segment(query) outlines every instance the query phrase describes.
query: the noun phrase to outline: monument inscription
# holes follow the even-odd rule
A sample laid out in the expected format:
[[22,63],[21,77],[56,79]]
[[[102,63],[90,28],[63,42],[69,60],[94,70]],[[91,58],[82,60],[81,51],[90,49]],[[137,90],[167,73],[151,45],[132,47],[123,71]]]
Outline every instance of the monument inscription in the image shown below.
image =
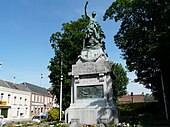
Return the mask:
[[72,67],[72,75],[79,75],[92,74],[101,73],[105,73],[109,71],[110,71],[108,67],[106,66],[109,64],[103,63],[89,62],[85,62],[85,63],[74,65]]

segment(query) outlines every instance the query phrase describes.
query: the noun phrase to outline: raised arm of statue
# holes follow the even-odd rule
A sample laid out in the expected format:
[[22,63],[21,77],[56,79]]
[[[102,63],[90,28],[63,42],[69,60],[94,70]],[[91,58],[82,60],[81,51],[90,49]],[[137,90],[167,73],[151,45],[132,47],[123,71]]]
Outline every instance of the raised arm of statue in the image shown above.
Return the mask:
[[87,7],[88,1],[86,1],[85,8],[85,16],[89,19],[90,18],[87,13]]
[[86,28],[86,35],[83,43],[83,47],[88,46],[93,46],[99,44],[101,40],[100,33],[101,31],[99,29],[100,27],[98,23],[97,22],[96,17],[95,19],[96,13],[94,10],[91,15],[92,16],[88,16],[87,11],[87,9],[88,1],[87,1],[84,8],[85,10],[85,16],[88,20],[88,24]]

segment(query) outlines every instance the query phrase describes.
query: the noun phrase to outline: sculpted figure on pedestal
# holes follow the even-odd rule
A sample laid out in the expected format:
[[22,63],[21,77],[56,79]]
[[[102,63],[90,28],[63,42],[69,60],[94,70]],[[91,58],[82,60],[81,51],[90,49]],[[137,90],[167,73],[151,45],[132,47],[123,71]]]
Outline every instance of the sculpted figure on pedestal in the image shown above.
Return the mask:
[[96,12],[94,11],[93,11],[91,16],[92,17],[88,16],[87,12],[87,8],[88,0],[85,5],[85,17],[88,19],[89,23],[86,29],[86,35],[84,41],[84,47],[92,48],[101,47],[102,45],[101,41],[102,37],[101,39],[101,34],[103,34],[100,26],[97,21],[95,17],[96,16]]

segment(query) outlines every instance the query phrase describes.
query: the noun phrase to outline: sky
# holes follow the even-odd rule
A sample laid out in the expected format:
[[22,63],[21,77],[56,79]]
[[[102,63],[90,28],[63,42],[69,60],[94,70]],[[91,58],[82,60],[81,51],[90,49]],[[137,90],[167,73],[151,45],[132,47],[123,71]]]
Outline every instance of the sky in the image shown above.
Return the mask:
[[[72,21],[75,21],[79,18],[84,14],[84,6],[87,0],[0,0],[0,61],[2,65],[0,69],[0,79],[12,82],[19,83],[26,82],[43,87],[47,88],[51,87],[48,76],[50,72],[48,71],[47,67],[49,64],[50,59],[54,56],[54,52],[51,47],[49,39],[52,34],[58,31],[61,32],[62,24]],[[106,10],[111,4],[114,0],[89,0],[87,11],[88,15],[91,15],[92,11],[96,11],[96,18],[101,26],[106,36],[105,43],[106,47],[105,51],[108,55],[109,60],[118,63],[122,64],[125,70],[125,62],[126,61],[122,60],[121,51],[115,46],[114,42],[113,37],[119,29],[121,23],[116,23],[112,20],[103,21],[103,16]],[[143,85],[137,83],[133,83],[133,79],[135,78],[135,73],[128,73],[128,77],[130,80],[127,89],[128,93],[132,92],[135,94],[146,93],[150,93],[150,90],[144,88]]]

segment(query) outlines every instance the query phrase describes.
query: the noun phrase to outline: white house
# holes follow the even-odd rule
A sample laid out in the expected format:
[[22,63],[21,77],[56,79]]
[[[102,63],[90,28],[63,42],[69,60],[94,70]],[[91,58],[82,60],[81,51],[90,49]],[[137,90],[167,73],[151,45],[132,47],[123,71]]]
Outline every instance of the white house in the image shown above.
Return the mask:
[[2,115],[4,116],[6,120],[14,120],[14,121],[18,119],[19,120],[29,119],[34,115],[39,115],[53,108],[53,96],[48,92],[46,88],[41,87],[28,83],[25,82],[20,84],[17,84],[6,81],[0,80],[0,115]]
[[20,84],[16,84],[9,82],[1,80],[0,81],[0,115],[2,115],[4,116],[6,120],[27,119],[31,118],[30,117],[30,105],[31,91],[22,85]]

